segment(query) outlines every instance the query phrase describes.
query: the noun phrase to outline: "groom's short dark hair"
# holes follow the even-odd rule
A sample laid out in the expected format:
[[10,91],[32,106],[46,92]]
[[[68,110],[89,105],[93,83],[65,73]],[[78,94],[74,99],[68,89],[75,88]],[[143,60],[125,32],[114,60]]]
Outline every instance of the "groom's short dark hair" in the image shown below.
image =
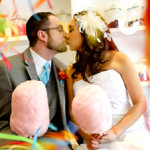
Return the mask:
[[50,23],[49,18],[50,15],[54,15],[55,16],[53,13],[49,12],[38,12],[40,13],[33,14],[29,19],[26,24],[26,33],[29,41],[29,45],[31,46],[35,46],[38,40],[37,32],[42,29],[45,28],[49,28]]

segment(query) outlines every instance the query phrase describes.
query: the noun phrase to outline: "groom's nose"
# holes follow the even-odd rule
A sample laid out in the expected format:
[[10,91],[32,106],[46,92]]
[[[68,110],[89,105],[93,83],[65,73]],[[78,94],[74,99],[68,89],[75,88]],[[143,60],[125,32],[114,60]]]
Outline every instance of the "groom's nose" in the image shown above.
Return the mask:
[[66,33],[65,37],[68,42],[69,37],[68,33],[66,31]]

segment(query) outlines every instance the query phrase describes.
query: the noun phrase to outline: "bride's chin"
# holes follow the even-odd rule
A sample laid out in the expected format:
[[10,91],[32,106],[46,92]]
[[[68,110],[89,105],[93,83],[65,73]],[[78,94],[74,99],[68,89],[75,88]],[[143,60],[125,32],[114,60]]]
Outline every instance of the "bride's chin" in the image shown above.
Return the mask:
[[68,44],[70,52],[71,51],[78,51],[72,46],[70,45],[72,44]]
[[69,44],[70,51],[75,51],[75,49],[73,49]]
[[70,51],[77,51],[75,49],[71,49],[70,47]]

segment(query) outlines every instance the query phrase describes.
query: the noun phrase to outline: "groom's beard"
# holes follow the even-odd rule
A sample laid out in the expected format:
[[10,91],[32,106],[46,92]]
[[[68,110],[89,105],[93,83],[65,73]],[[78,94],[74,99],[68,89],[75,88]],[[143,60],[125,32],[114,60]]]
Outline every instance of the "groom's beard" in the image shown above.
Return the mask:
[[59,53],[66,52],[67,50],[67,45],[66,47],[67,44],[67,40],[66,42],[65,37],[63,41],[59,42],[55,40],[51,37],[49,35],[49,39],[47,44],[47,48],[50,49],[57,51]]

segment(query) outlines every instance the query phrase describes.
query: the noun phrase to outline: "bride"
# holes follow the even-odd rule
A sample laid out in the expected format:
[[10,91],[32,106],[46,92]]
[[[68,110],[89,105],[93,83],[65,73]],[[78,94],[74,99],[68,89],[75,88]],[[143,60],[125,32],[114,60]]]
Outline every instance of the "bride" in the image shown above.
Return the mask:
[[76,51],[76,62],[72,65],[68,67],[66,73],[68,77],[67,84],[68,102],[69,114],[72,121],[76,124],[77,123],[73,116],[72,111],[72,101],[75,95],[79,89],[89,84],[99,85],[106,93],[109,98],[112,108],[112,128],[104,133],[103,135],[95,134],[88,134],[84,132],[79,128],[78,132],[83,139],[86,143],[86,149],[113,150],[150,150],[150,135],[147,126],[146,121],[143,115],[147,109],[147,105],[145,96],[137,73],[133,65],[128,56],[121,52],[119,52],[112,39],[107,25],[103,17],[96,11],[89,10],[87,11],[82,11],[75,14],[69,25],[68,43],[70,46],[70,50]]

